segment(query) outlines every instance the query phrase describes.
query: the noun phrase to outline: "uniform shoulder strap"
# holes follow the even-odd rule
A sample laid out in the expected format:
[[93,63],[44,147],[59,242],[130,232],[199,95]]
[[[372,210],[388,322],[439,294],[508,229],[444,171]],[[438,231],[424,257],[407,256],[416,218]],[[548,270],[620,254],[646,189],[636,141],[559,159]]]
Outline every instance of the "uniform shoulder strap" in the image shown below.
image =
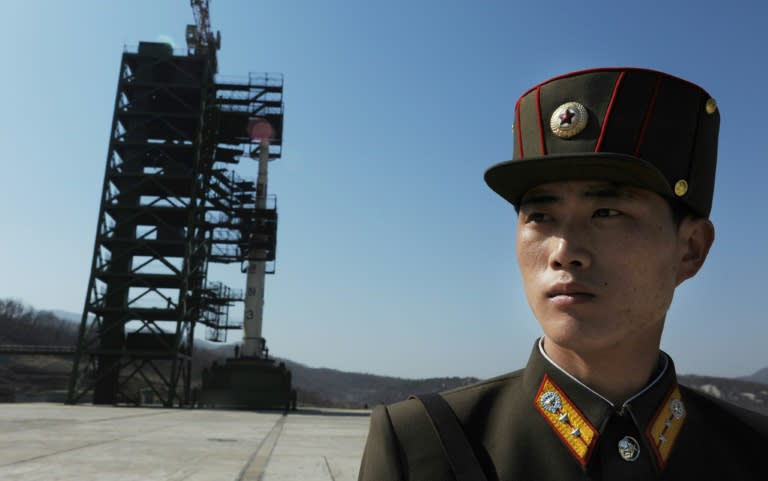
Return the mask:
[[448,462],[452,469],[457,481],[488,481],[476,457],[473,449],[464,431],[450,406],[439,393],[430,393],[410,396],[419,400],[423,405],[437,434]]

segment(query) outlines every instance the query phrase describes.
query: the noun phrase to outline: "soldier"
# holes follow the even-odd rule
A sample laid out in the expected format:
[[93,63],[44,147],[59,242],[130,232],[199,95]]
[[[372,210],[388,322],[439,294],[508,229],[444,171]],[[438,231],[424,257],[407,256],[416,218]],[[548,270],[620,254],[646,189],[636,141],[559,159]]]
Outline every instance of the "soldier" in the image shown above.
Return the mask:
[[768,450],[768,418],[719,401],[678,384],[672,359],[659,349],[665,318],[676,287],[699,272],[714,239],[714,227],[708,218],[713,194],[719,121],[717,103],[701,87],[664,73],[637,68],[603,68],[567,74],[547,81],[527,91],[515,105],[514,159],[491,167],[485,174],[487,185],[513,205],[518,214],[516,252],[527,299],[543,331],[524,369],[437,395],[423,396],[374,409],[359,479],[363,481],[418,480],[560,480],[709,479],[768,480],[768,464],[761,458]]

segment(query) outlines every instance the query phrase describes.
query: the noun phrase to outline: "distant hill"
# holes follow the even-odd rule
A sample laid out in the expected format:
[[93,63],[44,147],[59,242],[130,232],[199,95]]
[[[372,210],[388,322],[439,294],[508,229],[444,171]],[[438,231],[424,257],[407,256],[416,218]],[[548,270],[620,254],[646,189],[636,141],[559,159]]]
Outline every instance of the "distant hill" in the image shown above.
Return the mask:
[[60,319],[71,322],[80,324],[82,318],[82,314],[74,313],[68,311],[58,310],[51,310],[50,312]]
[[293,382],[298,391],[298,398],[300,402],[341,407],[358,408],[383,403],[387,404],[406,399],[410,395],[451,389],[477,382],[478,378],[466,377],[448,377],[421,379],[407,379],[341,371],[327,368],[313,368],[288,360],[283,360],[291,371]]
[[[476,378],[449,377],[422,379],[408,379],[342,371],[333,369],[311,367],[282,358],[292,373],[293,386],[297,389],[299,404],[330,407],[360,408],[381,403],[390,403],[405,399],[412,394],[446,390],[476,382]],[[66,389],[71,368],[71,359],[55,356],[0,356],[0,400],[43,400],[41,392]],[[0,299],[0,344],[54,345],[75,345],[77,323],[59,318],[51,311],[37,311]],[[768,415],[768,367],[746,378],[737,379],[690,375],[678,376],[681,383],[737,405]],[[221,362],[233,354],[233,346],[196,341],[193,363],[193,384],[200,384],[200,370],[215,361]]]
[[764,384],[768,384],[768,367],[759,370],[752,375],[740,378],[746,381],[750,381]]

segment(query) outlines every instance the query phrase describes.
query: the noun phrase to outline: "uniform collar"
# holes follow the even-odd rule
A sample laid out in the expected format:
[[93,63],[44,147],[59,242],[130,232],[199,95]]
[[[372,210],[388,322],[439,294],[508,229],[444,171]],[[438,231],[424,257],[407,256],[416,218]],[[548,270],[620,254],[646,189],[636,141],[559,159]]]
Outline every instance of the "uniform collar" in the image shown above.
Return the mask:
[[627,399],[621,406],[617,406],[599,393],[583,383],[560,366],[546,354],[543,344],[543,337],[537,341],[538,352],[549,364],[567,377],[574,383],[609,405],[615,411],[621,411],[625,410],[627,406],[632,406],[634,401],[639,399],[646,393],[658,385],[666,384],[662,382],[669,371],[672,371],[672,379],[675,379],[674,372],[674,366],[670,367],[672,360],[665,352],[659,350],[659,360],[654,374],[651,381],[639,391],[635,394]]
[[[659,466],[663,468],[676,436],[684,420],[684,415],[673,360],[665,353],[659,350],[659,361],[657,370],[648,384],[620,406],[615,405],[605,397],[580,381],[554,362],[544,351],[542,337],[536,343],[524,372],[523,380],[527,395],[534,403],[539,412],[569,448],[576,459],[585,467],[592,451],[613,415],[629,415],[640,433],[644,433],[643,445],[655,452]],[[571,434],[578,428],[577,436]]]

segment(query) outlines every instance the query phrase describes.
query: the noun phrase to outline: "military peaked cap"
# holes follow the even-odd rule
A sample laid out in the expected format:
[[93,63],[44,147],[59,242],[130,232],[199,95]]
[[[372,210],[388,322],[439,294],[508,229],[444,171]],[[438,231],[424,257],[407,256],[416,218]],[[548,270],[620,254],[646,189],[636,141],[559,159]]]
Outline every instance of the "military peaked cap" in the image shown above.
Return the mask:
[[648,189],[670,199],[678,199],[698,215],[708,217],[711,209],[716,165],[719,113],[715,100],[699,86],[662,72],[636,68],[600,68],[571,73],[551,79],[530,89],[518,101],[515,107],[513,159],[493,166],[486,171],[485,180],[494,191],[517,207],[524,193],[539,184],[565,180],[608,180]]

